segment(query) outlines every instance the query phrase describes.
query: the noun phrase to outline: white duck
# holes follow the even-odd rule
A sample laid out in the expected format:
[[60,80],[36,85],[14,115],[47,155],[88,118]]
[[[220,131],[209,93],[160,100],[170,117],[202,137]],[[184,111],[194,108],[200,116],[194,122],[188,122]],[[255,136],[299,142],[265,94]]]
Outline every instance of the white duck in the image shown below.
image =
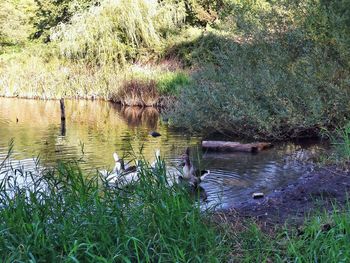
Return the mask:
[[124,164],[124,160],[120,158],[117,154],[118,153],[113,153],[113,157],[115,161],[115,165],[114,168],[110,174],[106,171],[101,171],[100,173],[104,176],[105,176],[109,183],[130,183],[138,180],[138,175],[137,166],[127,166]]
[[157,165],[157,164],[160,160],[160,149],[156,149],[155,154],[155,159],[152,163],[151,166],[152,170],[156,169]]

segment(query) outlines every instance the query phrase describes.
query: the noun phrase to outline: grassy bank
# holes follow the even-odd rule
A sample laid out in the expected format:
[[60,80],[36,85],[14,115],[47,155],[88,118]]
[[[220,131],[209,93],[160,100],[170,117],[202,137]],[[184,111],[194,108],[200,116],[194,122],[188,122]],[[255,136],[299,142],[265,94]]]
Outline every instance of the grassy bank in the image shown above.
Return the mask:
[[172,69],[172,63],[161,65],[129,65],[122,68],[115,67],[114,65],[106,65],[102,67],[84,64],[83,62],[74,63],[67,61],[63,61],[50,52],[40,56],[36,55],[48,51],[46,46],[43,47],[35,45],[19,53],[8,54],[0,57],[0,96],[11,97],[48,99],[72,98],[81,99],[102,99],[124,104],[143,106],[153,106],[161,103],[160,98],[177,95],[180,89],[189,83],[190,79],[187,73],[179,68]]
[[[306,218],[303,226],[284,225],[266,226],[242,217],[226,220],[224,213],[214,219],[209,211],[202,213],[198,205],[182,187],[168,184],[163,164],[158,162],[158,171],[152,171],[145,165],[140,172],[140,180],[127,186],[108,184],[107,180],[94,172],[88,174],[80,170],[76,163],[58,164],[56,168],[48,170],[39,169],[41,173],[40,177],[23,170],[13,170],[4,161],[1,168],[0,223],[0,256],[3,262],[23,261],[42,262],[64,262],[68,261],[101,262],[115,261],[120,262],[278,262],[336,262],[349,260],[350,254],[347,248],[350,232],[350,206],[346,205],[340,209],[334,208],[333,212],[316,213]],[[17,179],[12,178],[15,172]]]
[[335,208],[333,212],[315,213],[311,216],[306,218],[304,225],[300,226],[287,225],[281,228],[275,229],[270,227],[266,228],[258,223],[249,223],[242,226],[236,222],[230,224],[231,233],[230,235],[233,241],[233,254],[237,262],[347,262],[350,258],[350,254],[347,248],[347,243],[349,239],[350,224],[348,223],[350,218],[350,207],[347,205],[344,212]]
[[[176,33],[180,31],[183,24],[185,12],[183,3],[174,3],[138,0],[139,1],[100,1],[95,5],[86,5],[77,1],[73,3],[66,2],[49,4],[44,1],[38,1],[36,9],[27,11],[17,16],[18,23],[28,24],[28,29],[22,33],[22,38],[18,39],[12,36],[13,41],[6,46],[7,38],[0,38],[2,42],[0,57],[0,96],[34,98],[100,98],[134,105],[151,106],[159,102],[162,97],[177,95],[180,89],[189,83],[190,79],[188,72],[182,68],[181,62],[170,59],[159,60],[170,42],[174,41]],[[11,0],[7,0],[10,9],[20,12],[20,8]],[[59,12],[67,11],[67,17],[63,18],[57,17]],[[32,27],[27,17],[32,17],[33,23]],[[0,18],[0,26],[7,23]],[[32,41],[24,41],[26,35]],[[39,40],[34,38],[40,36]],[[94,1],[84,1],[88,3]]]
[[[228,245],[224,234],[207,220],[207,216],[200,211],[199,207],[182,187],[168,185],[161,163],[156,173],[147,168],[141,169],[140,180],[125,187],[119,185],[111,186],[104,177],[94,174],[84,174],[75,163],[70,164],[58,164],[56,169],[42,172],[40,177],[19,170],[1,174],[5,179],[1,182],[0,211],[0,256],[3,262],[25,261],[42,262],[80,262],[188,262],[221,262],[227,260]],[[22,180],[30,181],[30,186],[24,187]],[[17,174],[17,181],[12,178],[13,172]]]

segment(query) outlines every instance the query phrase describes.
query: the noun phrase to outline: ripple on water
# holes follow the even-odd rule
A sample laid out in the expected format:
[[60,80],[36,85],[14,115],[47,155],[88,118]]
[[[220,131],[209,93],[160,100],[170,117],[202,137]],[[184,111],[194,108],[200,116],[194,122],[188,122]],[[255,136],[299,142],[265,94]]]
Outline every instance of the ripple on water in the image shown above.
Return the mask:
[[[40,156],[41,164],[45,167],[53,166],[60,160],[64,161],[81,160],[81,168],[87,171],[99,169],[113,169],[114,163],[112,155],[114,151],[128,160],[141,156],[138,150],[142,148],[142,155],[151,163],[154,159],[156,149],[160,149],[162,157],[171,168],[170,171],[176,172],[186,147],[191,146],[191,158],[197,167],[211,170],[211,174],[203,181],[202,185],[208,195],[209,204],[215,205],[219,203],[225,206],[251,198],[251,194],[256,191],[262,191],[266,193],[278,187],[285,185],[305,172],[305,167],[294,159],[309,158],[309,154],[316,154],[323,148],[316,144],[306,146],[293,144],[281,144],[268,151],[258,154],[236,153],[202,153],[200,149],[201,137],[192,137],[180,131],[175,131],[159,121],[159,114],[155,109],[125,108],[107,102],[93,101],[66,101],[66,133],[62,137],[59,106],[59,101],[48,101],[9,99],[0,98],[0,161],[6,157],[10,140],[14,138],[14,151],[11,158],[24,164],[26,169],[34,169],[33,157]],[[162,136],[155,138],[149,135],[152,130],[159,132]]]

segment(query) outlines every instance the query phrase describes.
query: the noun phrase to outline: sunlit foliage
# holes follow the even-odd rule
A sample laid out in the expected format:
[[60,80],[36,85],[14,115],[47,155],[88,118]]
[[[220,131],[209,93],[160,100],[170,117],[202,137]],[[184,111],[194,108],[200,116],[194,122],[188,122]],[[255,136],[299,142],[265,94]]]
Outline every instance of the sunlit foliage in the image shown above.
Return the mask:
[[[3,54],[0,58],[0,94],[11,96],[48,97],[99,97],[121,101],[117,94],[125,94],[121,88],[128,87],[127,83],[156,83],[157,94],[178,96],[177,110],[170,112],[171,123],[198,132],[229,131],[243,136],[280,139],[303,136],[316,136],[324,128],[334,128],[344,124],[350,115],[349,107],[350,35],[349,12],[350,1],[296,0],[269,1],[265,0],[122,0],[85,0],[67,1],[27,0],[31,11],[24,11],[15,0],[6,0],[4,9],[0,11],[1,49]],[[47,43],[40,46],[27,39],[29,35]],[[29,46],[21,53],[11,53],[24,45]],[[11,18],[15,21],[10,24],[5,21]],[[222,114],[217,118],[218,110]]]
[[0,10],[0,55],[2,52],[2,46],[21,45],[25,41],[26,41],[33,29],[30,21],[34,14],[35,6],[34,0],[25,0],[21,1],[9,0],[2,0]]

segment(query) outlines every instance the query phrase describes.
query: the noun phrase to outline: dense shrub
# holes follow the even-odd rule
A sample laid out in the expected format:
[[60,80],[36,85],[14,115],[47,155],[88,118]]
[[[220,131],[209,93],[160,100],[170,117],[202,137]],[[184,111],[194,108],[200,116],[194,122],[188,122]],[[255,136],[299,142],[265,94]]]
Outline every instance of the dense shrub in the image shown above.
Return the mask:
[[302,26],[305,30],[306,36],[315,41],[321,45],[331,47],[333,50],[333,56],[341,62],[345,66],[349,68],[350,54],[350,0],[339,1],[337,0],[328,1],[320,0],[321,1],[310,0],[305,7],[305,11],[307,14],[303,19],[299,19],[303,22]]
[[174,125],[186,127],[191,130],[210,133],[216,131],[227,132],[247,137],[281,139],[304,136],[317,136],[322,127],[333,127],[344,124],[350,114],[349,49],[348,1],[284,1],[274,2],[261,0],[257,1],[247,1],[234,0],[226,1],[224,21],[214,30],[209,30],[206,34],[190,43],[177,47],[194,68],[199,68],[194,76],[191,88],[183,90],[177,103],[170,113]]
[[215,31],[193,43],[192,59],[207,66],[193,75],[193,85],[189,88],[183,90],[178,102],[170,112],[174,125],[188,128],[193,131],[210,132],[218,131],[232,133],[242,136],[261,138],[283,139],[293,137],[316,136],[322,127],[333,127],[334,123],[342,124],[350,115],[349,75],[340,62],[333,57],[331,48],[320,46],[304,38],[300,31],[294,30],[274,38],[273,41],[259,40],[240,42],[236,39],[225,35],[221,36]]

